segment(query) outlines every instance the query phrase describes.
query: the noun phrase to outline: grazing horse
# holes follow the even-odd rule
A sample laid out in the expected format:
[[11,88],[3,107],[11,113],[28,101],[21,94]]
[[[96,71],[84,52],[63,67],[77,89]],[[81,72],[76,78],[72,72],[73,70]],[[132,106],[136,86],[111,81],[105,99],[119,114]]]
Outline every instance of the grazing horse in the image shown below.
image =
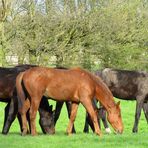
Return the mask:
[[[93,105],[96,110],[97,110],[97,114],[99,126],[100,126],[100,118],[101,118],[105,128],[106,132],[109,133],[111,132],[109,127],[107,123],[106,116],[106,112],[104,108],[102,107],[98,109],[97,106],[97,101],[93,100],[92,103],[93,101]],[[56,127],[57,120],[59,119],[59,118],[61,111],[62,107],[64,103],[63,101],[58,101],[57,100],[55,109],[54,114],[54,123]],[[85,124],[83,132],[88,133],[89,131],[89,124],[94,133],[94,127],[90,117],[88,113],[86,112]],[[68,114],[68,118],[70,118],[71,110],[71,102],[69,101],[67,101],[65,102]],[[56,67],[56,69],[63,69],[68,70],[68,68],[62,67]],[[74,126],[73,125],[72,132],[72,133],[76,133]]]
[[105,70],[95,72],[97,73],[95,74],[103,79],[103,80],[107,85],[111,91],[113,95],[114,96],[120,99],[127,100],[135,100],[137,101],[136,108],[135,116],[135,120],[133,128],[133,132],[138,132],[138,123],[140,118],[141,112],[142,107],[147,121],[148,123],[148,73],[144,72],[136,71],[118,70],[107,68]]
[[[97,116],[92,105],[92,99],[95,97],[105,108],[107,110],[108,116],[107,115],[108,120],[116,132],[121,133],[123,132],[123,126],[120,109],[118,102],[116,105],[112,94],[108,88],[103,81],[90,73],[86,71],[79,68],[66,70],[41,67],[35,67],[21,73],[17,77],[16,82],[16,86],[18,97],[19,113],[22,115],[23,129],[22,135],[25,135],[27,132],[27,128],[26,113],[29,108],[31,127],[31,135],[37,135],[36,129],[36,125],[35,118],[36,120],[36,115],[42,96],[47,96],[51,98],[56,98],[53,100],[60,101],[70,101],[72,102],[70,119],[68,124],[67,133],[71,134],[73,125],[76,115],[79,103],[82,103],[91,117],[95,130],[96,135],[102,135],[98,125]],[[26,91],[28,95],[25,98],[24,91]]]
[[[13,68],[0,68],[0,101],[8,103],[6,107],[5,108],[5,112],[4,123],[2,132],[3,134],[7,134],[11,125],[14,120],[16,116],[17,115],[21,130],[22,130],[22,123],[21,118],[19,114],[17,114],[18,110],[18,105],[16,97],[15,89],[15,85],[16,77],[19,73],[28,69],[32,67],[35,67],[35,65],[20,65]],[[40,124],[43,130],[43,132],[49,133],[53,133],[51,132],[50,132],[52,128],[54,128],[54,122],[51,124],[48,123],[48,128],[44,129],[44,122],[41,121],[44,119],[48,119],[47,123],[48,122],[52,120],[52,112],[51,107],[49,107],[48,101],[44,96],[40,104],[39,111],[41,115],[40,118]],[[52,124],[53,127],[51,128],[50,128]],[[46,114],[43,113],[46,112]]]

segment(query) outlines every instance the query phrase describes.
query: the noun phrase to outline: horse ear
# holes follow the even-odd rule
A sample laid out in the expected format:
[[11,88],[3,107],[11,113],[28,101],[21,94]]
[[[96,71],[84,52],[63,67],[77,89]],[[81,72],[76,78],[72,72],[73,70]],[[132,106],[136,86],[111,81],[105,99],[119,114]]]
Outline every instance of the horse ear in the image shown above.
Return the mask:
[[118,108],[120,105],[120,101],[118,101],[117,104]]

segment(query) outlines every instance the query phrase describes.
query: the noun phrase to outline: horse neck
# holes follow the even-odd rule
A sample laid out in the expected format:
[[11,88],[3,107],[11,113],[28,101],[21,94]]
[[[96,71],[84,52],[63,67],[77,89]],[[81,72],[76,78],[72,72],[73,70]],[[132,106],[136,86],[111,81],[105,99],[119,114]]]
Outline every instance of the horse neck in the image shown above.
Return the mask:
[[110,91],[106,85],[102,82],[98,83],[96,85],[96,97],[98,101],[102,104],[109,114],[110,113],[111,113],[116,106],[115,101],[114,101],[112,93]]
[[107,111],[109,113],[111,113],[115,108],[116,110],[115,106],[116,108],[115,100],[114,102],[113,96],[111,92],[107,86],[100,77],[97,76],[92,74],[93,73],[88,72],[87,73],[93,81],[95,85],[96,88],[95,92],[95,96],[98,101],[102,104]]

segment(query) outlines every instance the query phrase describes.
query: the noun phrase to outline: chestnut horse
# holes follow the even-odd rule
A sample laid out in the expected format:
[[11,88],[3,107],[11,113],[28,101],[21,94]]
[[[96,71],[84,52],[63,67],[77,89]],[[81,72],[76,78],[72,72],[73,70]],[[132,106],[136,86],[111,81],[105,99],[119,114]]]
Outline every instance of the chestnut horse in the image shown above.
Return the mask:
[[[39,104],[43,95],[52,98],[56,98],[53,100],[60,101],[72,101],[71,113],[69,123],[67,129],[67,134],[71,134],[79,103],[82,103],[91,117],[94,126],[96,135],[102,135],[98,125],[97,116],[92,105],[92,99],[95,97],[105,108],[107,110],[108,116],[107,115],[108,120],[116,132],[121,133],[123,132],[123,126],[120,109],[119,103],[116,104],[110,91],[103,81],[90,73],[84,70],[79,68],[66,70],[41,67],[36,67],[28,70],[19,74],[16,80],[16,86],[18,95],[19,111],[22,117],[23,127],[23,131],[22,135],[26,135],[27,131],[26,113],[29,108],[31,127],[31,135],[37,135],[36,128],[36,122],[35,122],[37,110],[38,110]],[[25,90],[28,93],[27,100],[24,94]]]
[[[106,111],[101,105],[99,109],[98,110],[97,103],[96,99],[93,99],[92,103],[94,108],[96,111],[98,120],[99,126],[101,129],[100,119],[101,119],[105,128],[106,133],[111,133],[111,131],[108,125],[106,117]],[[59,118],[61,111],[62,107],[64,103],[63,101],[57,101],[56,104],[54,115],[54,121],[55,127],[57,122],[57,121]],[[85,123],[83,132],[88,133],[89,131],[89,125],[94,133],[94,127],[90,117],[88,113],[86,111]],[[69,101],[67,101],[65,102],[68,114],[69,119],[70,118],[71,108],[71,102]],[[63,69],[68,70],[68,68],[62,67],[56,67],[56,69]],[[72,133],[76,133],[75,128],[73,125],[72,132]]]

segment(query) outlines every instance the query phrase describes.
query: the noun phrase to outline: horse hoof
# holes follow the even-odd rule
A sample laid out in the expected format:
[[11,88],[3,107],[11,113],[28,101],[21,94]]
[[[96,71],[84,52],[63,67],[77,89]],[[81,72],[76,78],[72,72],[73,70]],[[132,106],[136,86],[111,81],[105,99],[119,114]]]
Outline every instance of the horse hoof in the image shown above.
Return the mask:
[[67,133],[68,136],[72,136],[74,134],[70,133]]
[[100,134],[96,134],[101,138],[103,137],[103,134],[102,133],[98,133]]
[[133,133],[137,133],[138,131],[137,130],[133,130]]
[[32,136],[37,136],[39,134],[35,133],[32,133]]
[[133,128],[132,132],[135,133],[139,132],[138,131],[138,129],[134,128]]
[[27,130],[23,130],[21,134],[23,136],[25,136],[27,134]]
[[66,131],[66,134],[69,136],[74,134],[71,132]]
[[87,134],[90,132],[86,131],[82,131]]
[[3,136],[4,135],[7,135],[8,132],[6,131],[2,131]]
[[103,134],[99,132],[95,134],[99,135],[98,136],[102,137],[103,135]]
[[22,131],[21,136],[25,136],[26,134],[27,133],[23,132]]

